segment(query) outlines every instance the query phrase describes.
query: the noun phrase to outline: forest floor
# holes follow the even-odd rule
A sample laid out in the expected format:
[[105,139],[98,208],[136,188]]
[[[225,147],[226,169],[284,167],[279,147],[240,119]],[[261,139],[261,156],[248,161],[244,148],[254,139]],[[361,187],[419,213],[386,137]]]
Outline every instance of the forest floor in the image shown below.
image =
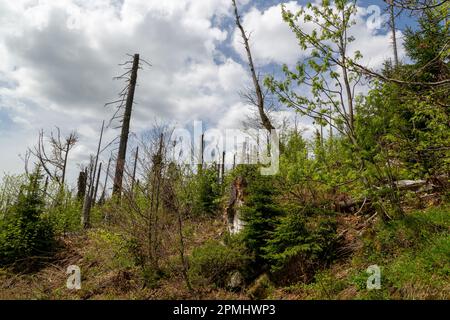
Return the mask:
[[[270,283],[266,285],[264,298],[275,299],[450,299],[450,205],[442,205],[422,210],[411,211],[403,220],[388,224],[384,223],[377,223],[376,219],[361,216],[345,215],[340,216],[338,233],[343,240],[340,249],[341,257],[327,268],[316,272],[315,281],[309,284],[297,283],[283,288]],[[0,269],[0,299],[250,299],[249,291],[250,285],[238,292],[215,287],[206,287],[196,288],[192,292],[187,289],[180,271],[179,256],[175,253],[161,262],[165,273],[154,286],[150,286],[141,269],[132,263],[128,252],[124,247],[120,236],[112,230],[104,228],[94,228],[86,233],[66,235],[60,239],[61,248],[54,257],[33,273],[18,274],[6,269]],[[207,218],[184,225],[188,255],[194,247],[204,244],[208,239],[221,239],[225,228],[218,218]],[[69,265],[78,265],[81,271],[81,290],[70,290],[66,288],[67,275],[66,270]],[[366,283],[369,274],[365,271],[369,265],[378,265],[381,270],[381,290],[367,290]]]

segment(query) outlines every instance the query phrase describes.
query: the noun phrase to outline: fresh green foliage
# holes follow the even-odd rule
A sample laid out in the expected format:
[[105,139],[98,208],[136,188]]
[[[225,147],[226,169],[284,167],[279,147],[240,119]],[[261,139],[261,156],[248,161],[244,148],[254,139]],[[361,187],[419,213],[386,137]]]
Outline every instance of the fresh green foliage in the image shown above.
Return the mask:
[[[309,51],[308,58],[299,62],[293,72],[287,65],[283,65],[284,79],[279,81],[272,76],[265,78],[265,85],[279,98],[280,102],[311,118],[318,124],[323,126],[330,125],[339,133],[349,138],[354,145],[354,105],[358,102],[352,88],[360,79],[360,75],[352,69],[352,64],[362,58],[361,53],[357,50],[351,58],[348,46],[356,39],[348,35],[349,29],[355,24],[356,4],[354,0],[338,0],[333,2],[326,0],[319,3],[309,3],[294,14],[282,6],[282,17],[296,36],[301,50]],[[308,24],[308,28],[303,27]]]
[[193,214],[198,215],[214,215],[219,207],[220,198],[221,194],[221,190],[218,179],[218,175],[217,170],[214,166],[211,166],[206,168],[202,169],[201,173],[193,176],[190,182],[188,187],[192,194],[192,210]]
[[281,218],[276,228],[264,249],[266,258],[271,266],[271,271],[279,278],[288,279],[292,281],[297,278],[308,281],[317,270],[326,266],[334,259],[337,245],[336,228],[336,223],[333,217],[332,213],[322,212],[317,208],[305,207],[303,208],[293,208],[288,211],[287,215]]
[[267,176],[258,176],[258,173],[251,180],[248,176],[246,179],[249,183],[246,189],[247,195],[244,207],[241,208],[241,213],[245,226],[243,231],[243,239],[248,249],[255,253],[255,265],[259,264],[266,259],[263,258],[264,253],[263,249],[270,237],[270,233],[274,231],[279,217],[283,215],[283,210],[274,200],[276,193],[274,186],[273,177]]
[[0,222],[0,265],[5,265],[15,263],[19,266],[26,264],[32,257],[37,256],[44,255],[51,251],[55,243],[53,227],[49,219],[44,213],[44,203],[41,188],[41,180],[40,171],[38,170],[30,176],[28,184],[23,186],[16,202],[12,207],[4,218]]
[[210,240],[200,247],[195,248],[190,259],[190,270],[189,270],[191,278],[194,282],[200,284],[211,283],[221,287],[225,286],[229,276],[234,271],[238,271],[244,273],[251,258],[251,255],[247,254],[247,250],[243,246],[236,243],[232,246],[226,245],[216,241]]

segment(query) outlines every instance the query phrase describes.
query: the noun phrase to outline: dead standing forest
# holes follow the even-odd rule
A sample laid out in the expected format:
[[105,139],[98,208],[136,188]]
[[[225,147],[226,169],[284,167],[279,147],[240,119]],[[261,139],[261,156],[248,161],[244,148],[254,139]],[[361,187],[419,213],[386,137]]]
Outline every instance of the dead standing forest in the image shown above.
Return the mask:
[[[217,155],[214,164],[203,161],[203,136],[197,165],[185,165],[173,157],[178,142],[172,138],[173,128],[165,124],[151,128],[151,134],[129,146],[130,129],[133,125],[134,100],[139,94],[139,73],[152,71],[151,64],[135,53],[123,65],[124,73],[116,79],[125,84],[117,100],[106,103],[112,117],[103,121],[96,154],[91,155],[90,163],[80,170],[76,189],[70,189],[66,169],[78,165],[67,160],[78,140],[76,130],[66,135],[59,128],[48,134],[40,130],[36,145],[29,148],[24,158],[25,172],[21,175],[5,175],[0,186],[0,297],[4,299],[267,299],[450,299],[450,203],[450,129],[449,2],[434,0],[393,0],[385,2],[393,44],[392,56],[379,71],[362,65],[360,51],[350,52],[349,47],[355,38],[347,34],[354,22],[357,7],[354,1],[341,0],[312,3],[295,13],[282,6],[281,17],[298,39],[298,49],[309,54],[293,68],[283,66],[279,76],[260,74],[252,56],[250,33],[242,26],[238,5],[232,0],[235,22],[245,50],[252,87],[240,95],[254,110],[254,118],[244,120],[243,130],[262,129],[270,144],[257,143],[254,149],[243,145],[242,154],[233,154],[233,164],[225,165],[225,152]],[[278,122],[272,115],[276,108],[294,109],[300,117],[311,119],[318,130],[312,138],[306,138],[295,122]],[[400,62],[396,34],[398,14],[408,14],[416,26],[405,30],[403,43],[408,59]],[[278,171],[272,175],[261,175],[257,153],[272,154],[278,145]],[[68,266],[76,266],[81,272],[81,288],[67,288]],[[381,281],[368,291],[367,281],[375,265],[380,271]],[[112,142],[103,141],[104,129],[117,126],[118,138]],[[366,94],[356,94],[355,88],[364,81],[370,88]],[[113,142],[116,146],[106,162],[100,157]],[[315,26],[312,32],[307,31],[306,24]]]

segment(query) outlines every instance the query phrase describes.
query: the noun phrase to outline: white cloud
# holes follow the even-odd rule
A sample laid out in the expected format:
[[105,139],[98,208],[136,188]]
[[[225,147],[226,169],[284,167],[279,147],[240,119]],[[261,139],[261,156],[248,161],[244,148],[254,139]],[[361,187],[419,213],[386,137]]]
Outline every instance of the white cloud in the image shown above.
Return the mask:
[[[227,128],[239,128],[242,120],[252,112],[237,93],[250,85],[244,51],[234,27],[230,0],[225,0],[30,0],[0,1],[0,107],[0,126],[8,126],[15,134],[8,134],[0,127],[0,144],[7,156],[1,158],[0,170],[21,171],[23,167],[17,155],[36,141],[38,129],[43,128],[48,132],[57,125],[66,133],[77,128],[81,140],[70,158],[75,162],[85,162],[96,147],[101,121],[112,115],[114,110],[103,108],[104,103],[114,100],[123,83],[111,79],[122,71],[117,64],[124,61],[127,53],[138,53],[153,65],[139,72],[132,123],[132,131],[137,133],[151,126],[155,120],[162,117],[180,124],[190,123],[196,119],[208,122],[208,127]],[[262,67],[268,63],[283,63],[294,64],[302,55],[295,37],[281,17],[280,4],[261,11],[253,7],[247,12],[241,12],[244,26],[251,34],[251,43],[256,63]],[[378,66],[389,51],[388,33],[377,34],[358,23],[356,48],[360,47],[368,62]],[[233,49],[242,54],[244,65],[235,61],[221,48],[227,48],[229,40]],[[105,134],[105,141],[110,141],[117,132],[109,128]],[[294,11],[300,8],[296,1],[290,1],[286,6]],[[8,124],[1,118],[3,113],[8,114]],[[238,1],[241,8],[250,1]],[[229,19],[224,28],[220,27],[225,19]],[[227,28],[233,26],[231,35]]]
[[[264,11],[261,11],[254,7],[247,13],[243,15],[242,22],[243,27],[250,36],[250,42],[252,53],[257,64],[276,63],[281,63],[294,64],[298,60],[302,53],[297,44],[296,37],[290,29],[288,25],[282,20],[281,11],[281,5],[277,5],[269,8]],[[243,59],[247,59],[243,45],[240,32],[236,29],[233,36],[233,47],[239,53]],[[295,12],[301,8],[294,0],[285,4],[287,9]]]
[[101,121],[111,115],[113,110],[103,108],[104,103],[114,100],[123,84],[111,79],[122,71],[116,64],[124,61],[126,53],[138,53],[153,65],[139,72],[132,124],[132,130],[136,132],[149,127],[156,118],[164,117],[182,124],[199,118],[214,125],[229,106],[240,100],[237,91],[248,75],[243,67],[217,50],[217,45],[227,39],[227,32],[213,25],[212,20],[220,20],[230,15],[231,3],[227,0],[212,0],[208,1],[184,0],[157,1],[147,0],[126,0],[113,6],[110,1],[83,1],[75,0],[53,1],[28,1],[0,2],[0,52],[5,56],[0,63],[0,83],[14,83],[18,86],[0,87],[1,102],[0,108],[7,109],[11,119],[16,122],[15,131],[26,131],[34,138],[16,142],[25,150],[30,140],[34,142],[37,131],[41,128],[49,130],[57,124],[66,132],[78,128],[80,135],[80,146],[74,157],[79,161],[86,161],[90,153],[94,151]]
[[[252,53],[257,64],[261,66],[269,63],[273,63],[293,65],[300,59],[306,56],[307,52],[301,50],[294,33],[283,20],[281,14],[281,4],[267,8],[263,12],[255,7],[248,12],[242,15],[242,23],[246,32],[250,34],[250,38]],[[356,40],[349,47],[349,52],[360,50],[364,57],[362,62],[371,67],[377,68],[381,66],[384,61],[392,56],[391,34],[385,29],[378,29],[370,28],[367,21],[373,17],[373,12],[367,10],[367,8],[359,6],[357,15],[355,16],[356,24],[351,27],[349,35],[355,36]],[[245,61],[246,57],[239,30],[235,29],[233,36],[233,47]],[[285,3],[286,8],[295,14],[302,8],[295,0]],[[402,33],[397,31],[399,55],[401,59],[404,55],[402,43]],[[306,23],[300,21],[301,28],[307,33],[312,31],[314,27],[311,23]]]

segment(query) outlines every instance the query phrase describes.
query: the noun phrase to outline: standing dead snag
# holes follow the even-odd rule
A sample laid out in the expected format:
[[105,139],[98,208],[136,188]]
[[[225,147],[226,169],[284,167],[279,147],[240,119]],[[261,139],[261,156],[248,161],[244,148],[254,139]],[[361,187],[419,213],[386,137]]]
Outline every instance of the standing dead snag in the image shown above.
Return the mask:
[[224,221],[227,226],[228,230],[231,234],[235,234],[240,232],[244,228],[244,223],[241,216],[241,209],[244,203],[245,190],[247,186],[247,181],[242,176],[238,176],[233,182],[231,186],[229,202],[224,211]]
[[249,38],[246,33],[240,21],[240,18],[235,0],[232,0],[232,4],[234,8],[234,12],[237,26],[240,30],[243,41],[244,46],[246,51],[251,74],[255,91],[256,97],[255,105],[257,106],[261,122],[265,129],[269,132],[274,129],[272,124],[265,111],[264,98],[258,78],[255,69],[251,52],[249,44]]
[[84,199],[82,210],[81,220],[81,224],[84,229],[86,229],[90,227],[90,220],[91,198],[91,189],[93,188],[92,184],[93,180],[94,173],[93,175],[94,160],[92,155],[91,154],[89,165],[87,169],[86,168],[87,175],[87,179],[88,183],[87,188]]
[[99,203],[102,204],[104,203],[106,195],[107,186],[109,174],[111,162],[111,156],[108,161],[108,163],[106,171],[105,178],[103,186],[103,190],[101,195],[100,198]]
[[135,159],[133,168],[132,177],[131,191],[132,193],[134,188],[135,182],[136,172],[138,159],[139,153],[139,147],[137,147],[136,150],[135,155]]
[[94,184],[96,179],[96,175],[99,156],[102,142],[104,127],[104,120],[102,124],[99,140],[97,152],[95,158],[92,156],[91,157],[89,168],[89,184],[88,191],[86,194],[83,206],[82,213],[82,226],[86,229],[90,227],[90,211],[92,207],[93,203],[94,196],[94,192],[96,192],[96,188]]
[[101,172],[102,166],[102,162],[100,162],[97,174],[95,188],[93,195],[92,204],[95,205],[96,203],[97,196],[99,183]]
[[80,171],[78,179],[78,184],[77,199],[80,201],[84,199],[86,192],[87,175],[87,171],[85,169],[84,171]]
[[222,193],[224,189],[225,177],[225,156],[226,154],[224,150],[222,153],[222,161],[220,169],[221,169],[221,178],[220,182],[222,186]]
[[383,0],[387,3],[390,17],[389,26],[391,28],[392,38],[394,58],[394,66],[398,68],[399,63],[397,45],[396,32],[395,17],[394,4],[393,0]]
[[204,162],[204,145],[205,147],[204,140],[204,135],[202,132],[201,138],[200,151],[199,149],[200,154],[198,156],[199,163],[197,165],[197,174],[201,175],[202,173]]
[[60,129],[56,127],[57,132],[56,136],[52,131],[49,138],[50,148],[50,153],[47,153],[45,146],[44,130],[39,131],[38,145],[28,151],[37,158],[39,164],[51,179],[59,184],[61,190],[63,189],[65,182],[67,165],[69,153],[78,140],[77,132],[72,132],[66,137],[62,139]]
[[113,195],[120,198],[122,190],[122,184],[128,139],[132,109],[137,78],[137,73],[139,66],[139,54],[135,54],[134,56],[128,88],[126,103],[122,123],[119,148],[118,153],[115,173],[113,189]]

